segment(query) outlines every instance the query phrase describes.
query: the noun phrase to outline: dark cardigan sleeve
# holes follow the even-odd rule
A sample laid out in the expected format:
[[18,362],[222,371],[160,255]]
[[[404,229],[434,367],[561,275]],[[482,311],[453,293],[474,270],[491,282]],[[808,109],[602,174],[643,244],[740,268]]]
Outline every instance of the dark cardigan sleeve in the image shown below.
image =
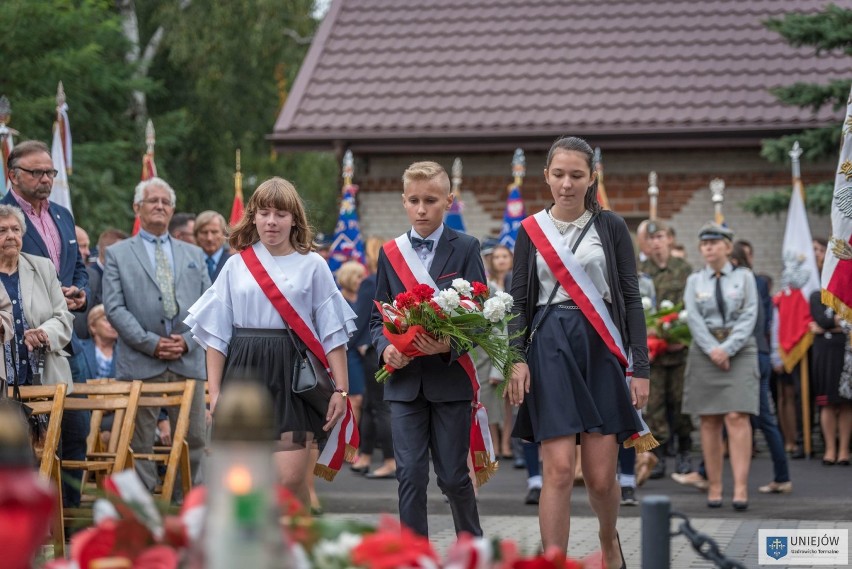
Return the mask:
[[524,358],[524,349],[530,331],[528,325],[535,307],[529,305],[529,278],[531,267],[530,255],[532,247],[525,229],[521,227],[518,232],[515,245],[510,293],[514,299],[512,313],[515,317],[509,322],[509,335],[511,339],[511,345],[519,350]]
[[625,310],[624,319],[621,325],[623,331],[625,322],[627,337],[622,339],[632,350],[634,370],[634,376],[640,378],[649,378],[650,373],[647,346],[647,336],[645,322],[645,317],[640,295],[633,247],[629,232],[623,219],[613,213],[609,216],[615,254],[615,264],[623,305]]
[[819,326],[825,330],[834,330],[837,326],[832,313],[832,317],[826,314],[826,307],[821,300],[821,292],[818,290],[811,293],[809,300],[811,317]]

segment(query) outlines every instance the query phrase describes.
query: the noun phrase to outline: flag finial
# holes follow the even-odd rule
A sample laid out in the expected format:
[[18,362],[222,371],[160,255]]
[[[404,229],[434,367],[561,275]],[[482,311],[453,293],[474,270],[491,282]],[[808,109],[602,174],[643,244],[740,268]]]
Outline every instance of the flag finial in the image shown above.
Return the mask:
[[792,175],[794,179],[801,177],[800,164],[800,157],[803,152],[798,141],[795,141],[792,148],[789,153],[791,159],[792,171]]
[[515,180],[515,185],[520,185],[521,181],[525,176],[526,170],[526,164],[525,155],[523,149],[517,148],[514,153],[512,164],[512,173]]
[[711,198],[714,205],[716,223],[721,224],[724,222],[724,218],[722,210],[724,199],[725,181],[720,178],[715,178],[710,183]]
[[458,157],[456,157],[453,163],[452,170],[452,186],[454,194],[460,189],[462,181],[462,173],[463,169],[462,164],[462,160]]
[[354,176],[354,159],[353,154],[351,150],[347,150],[344,155],[343,162],[343,171],[344,187],[348,187],[352,185],[352,180]]
[[57,108],[60,109],[66,104],[66,96],[63,84],[61,80],[60,80],[57,87],[56,102]]
[[153,123],[150,118],[147,122],[145,132],[145,138],[147,147],[147,151],[149,154],[153,154],[156,141],[155,131]]
[[651,171],[648,176],[648,187],[647,192],[649,196],[650,207],[649,216],[650,219],[657,219],[657,205],[659,193],[658,178],[656,171]]

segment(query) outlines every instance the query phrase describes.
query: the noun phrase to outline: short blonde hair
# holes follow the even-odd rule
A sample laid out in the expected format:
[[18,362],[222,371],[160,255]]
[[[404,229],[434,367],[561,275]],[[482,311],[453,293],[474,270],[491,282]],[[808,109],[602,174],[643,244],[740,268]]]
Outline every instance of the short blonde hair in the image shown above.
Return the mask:
[[449,195],[451,187],[449,176],[443,167],[439,164],[432,161],[414,162],[406,169],[402,177],[403,185],[404,189],[408,187],[411,182],[416,181],[428,181],[435,180],[439,181]]
[[345,263],[338,269],[336,278],[339,286],[344,289],[352,290],[352,286],[357,276],[365,274],[365,266],[356,261],[349,261]]
[[87,317],[87,325],[90,332],[94,327],[95,323],[101,318],[106,317],[104,304],[98,304],[89,310]]
[[250,198],[243,214],[242,218],[232,230],[229,240],[231,247],[237,251],[242,251],[260,240],[259,234],[253,220],[258,210],[266,208],[273,208],[289,212],[293,218],[293,222],[290,234],[290,243],[298,253],[306,254],[311,251],[314,232],[308,221],[302,200],[292,183],[280,177],[273,177],[259,185]]

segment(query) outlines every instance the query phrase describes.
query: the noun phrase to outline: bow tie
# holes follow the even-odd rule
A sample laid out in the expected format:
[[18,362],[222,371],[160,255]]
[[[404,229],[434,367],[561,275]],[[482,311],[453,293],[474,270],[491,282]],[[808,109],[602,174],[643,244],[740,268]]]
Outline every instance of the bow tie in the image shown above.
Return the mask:
[[434,244],[434,240],[430,239],[423,239],[413,236],[412,235],[410,239],[413,248],[416,249],[422,246],[427,248],[430,253],[433,249]]

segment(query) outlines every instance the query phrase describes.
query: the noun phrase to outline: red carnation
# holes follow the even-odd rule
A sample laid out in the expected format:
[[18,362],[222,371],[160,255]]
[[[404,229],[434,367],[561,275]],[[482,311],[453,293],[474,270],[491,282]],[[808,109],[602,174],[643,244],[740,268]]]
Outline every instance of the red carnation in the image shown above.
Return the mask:
[[351,553],[352,564],[370,569],[394,569],[400,567],[420,567],[423,557],[437,562],[438,558],[427,538],[416,534],[405,527],[401,527],[397,521],[389,518],[383,518],[375,534],[364,536],[360,544],[353,549]]
[[434,289],[427,285],[423,284],[418,284],[413,288],[411,292],[417,300],[422,301],[427,301],[431,299],[434,295]]
[[480,282],[474,281],[472,285],[473,294],[474,298],[482,296],[482,297],[487,298],[489,294],[488,286]]
[[413,294],[409,292],[404,292],[397,295],[395,299],[396,307],[400,309],[408,309],[412,307],[416,304],[417,300]]

